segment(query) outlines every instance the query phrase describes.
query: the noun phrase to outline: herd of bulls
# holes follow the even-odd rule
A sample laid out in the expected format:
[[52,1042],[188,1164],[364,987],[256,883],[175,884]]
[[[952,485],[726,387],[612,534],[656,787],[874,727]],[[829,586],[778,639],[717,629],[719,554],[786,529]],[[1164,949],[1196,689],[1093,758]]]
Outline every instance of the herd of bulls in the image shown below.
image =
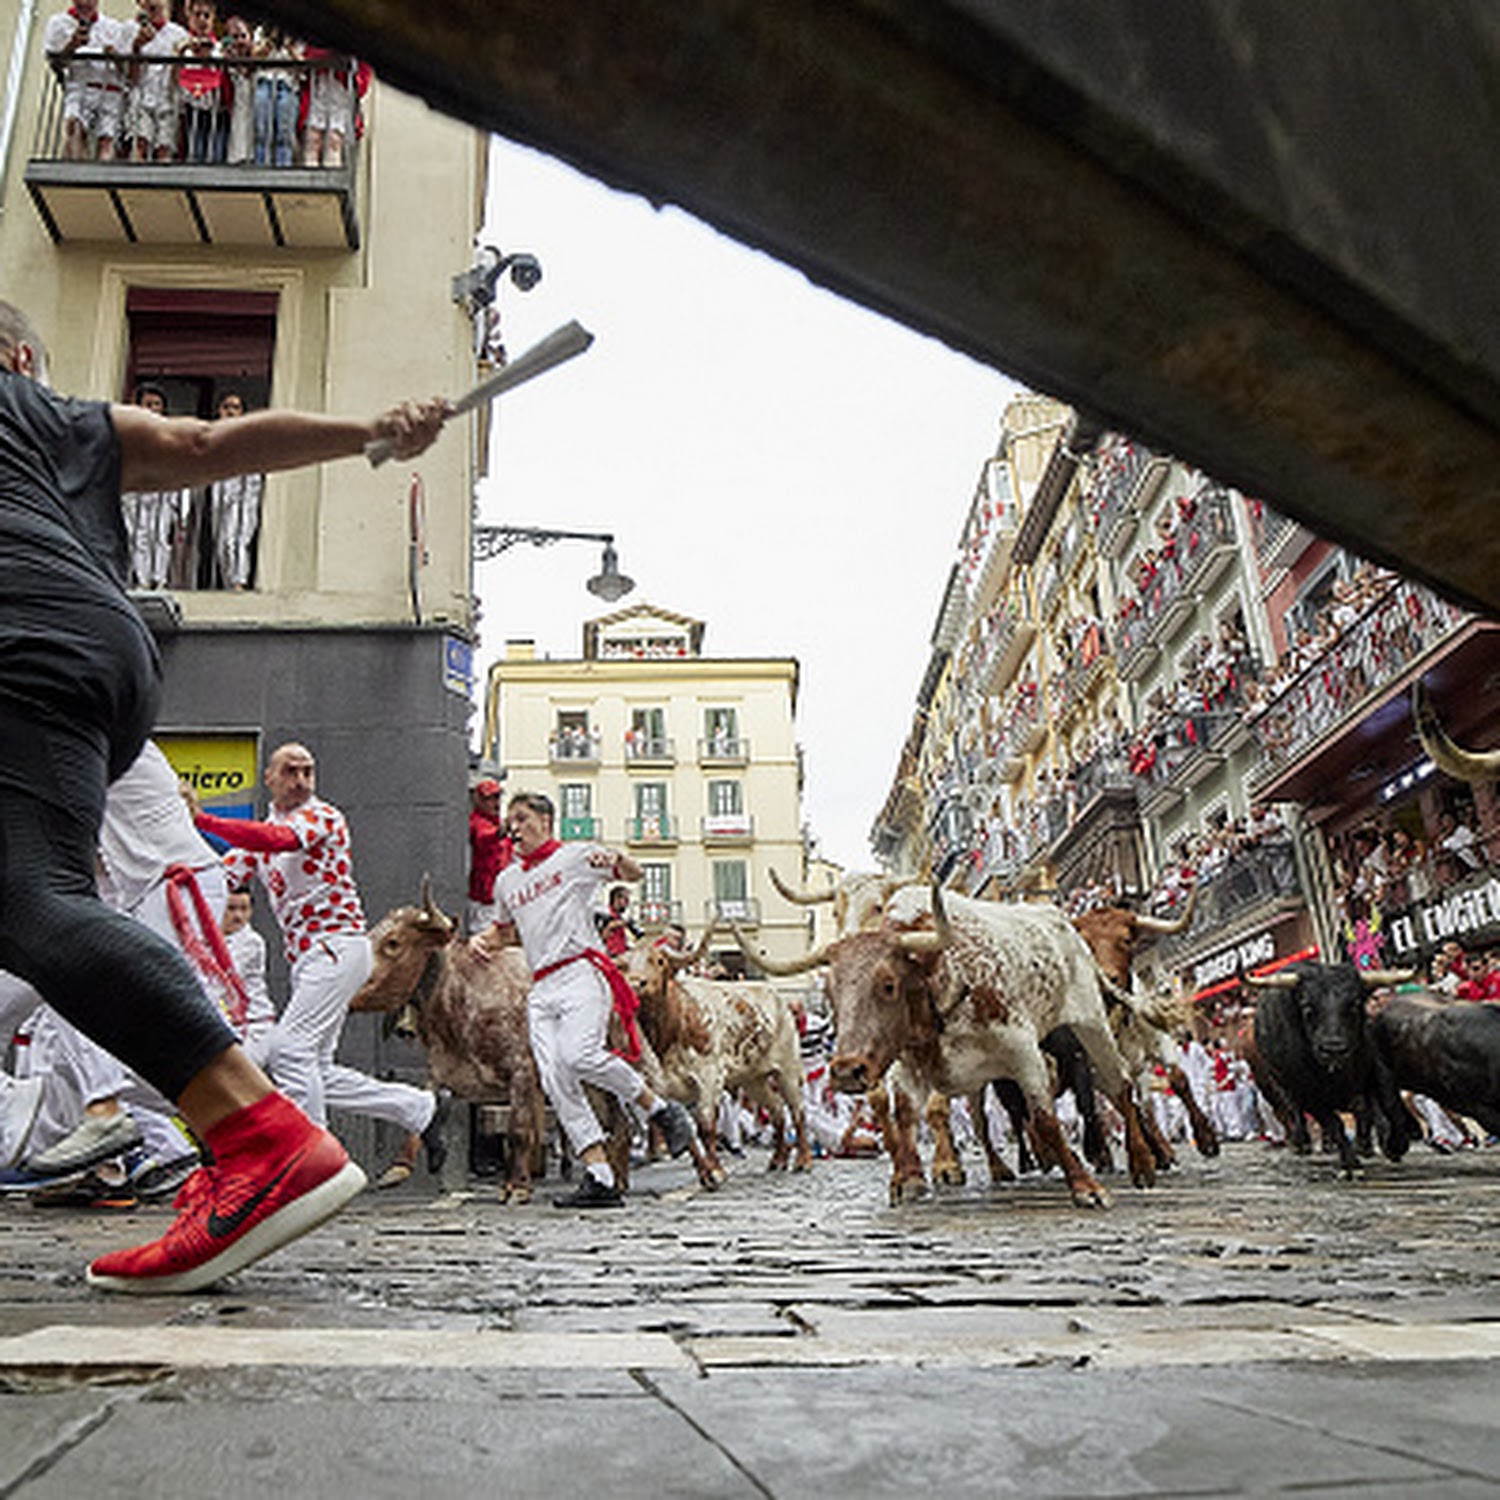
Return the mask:
[[[1142,935],[1175,927],[1121,909],[1098,910],[1071,922],[1050,904],[984,902],[881,876],[855,875],[825,897],[777,888],[792,901],[833,900],[838,936],[790,964],[771,961],[734,933],[752,961],[776,976],[821,968],[837,1046],[829,1070],[835,1089],[869,1096],[892,1161],[892,1202],[926,1189],[916,1124],[924,1114],[934,1133],[933,1179],[963,1180],[947,1122],[947,1101],[995,1086],[1023,1145],[1029,1137],[1043,1163],[1060,1166],[1075,1203],[1103,1204],[1108,1196],[1058,1125],[1054,1097],[1071,1087],[1084,1118],[1084,1155],[1096,1171],[1109,1167],[1109,1146],[1091,1106],[1095,1089],[1110,1100],[1123,1123],[1130,1180],[1144,1188],[1173,1157],[1136,1092],[1144,1074],[1176,1060],[1168,1035],[1183,1017],[1139,994],[1130,970]],[[1408,976],[1362,973],[1351,966],[1301,963],[1263,980],[1249,1056],[1258,1082],[1297,1147],[1307,1149],[1310,1115],[1351,1171],[1357,1159],[1339,1117],[1349,1111],[1395,1160],[1418,1133],[1399,1091],[1415,1089],[1500,1135],[1500,1006],[1457,1001],[1431,991],[1397,993],[1370,1019],[1367,992]],[[375,968],[354,1009],[405,1013],[427,1050],[432,1079],[463,1097],[509,1101],[507,1198],[526,1201],[542,1135],[544,1102],[528,1042],[525,1013],[530,977],[519,948],[481,964],[425,889],[421,906],[397,908],[374,929]],[[744,1094],[770,1114],[776,1131],[771,1167],[809,1166],[798,1035],[789,1004],[769,982],[704,979],[685,972],[707,947],[707,933],[696,955],[641,944],[619,961],[639,999],[644,1071],[653,1086],[688,1107],[699,1125],[694,1157],[705,1187],[723,1180],[715,1125],[721,1093]],[[1169,1075],[1204,1154],[1218,1151],[1213,1130],[1179,1069]],[[616,1171],[628,1171],[629,1122],[601,1095]],[[1013,1174],[991,1147],[990,1168],[997,1181]]]

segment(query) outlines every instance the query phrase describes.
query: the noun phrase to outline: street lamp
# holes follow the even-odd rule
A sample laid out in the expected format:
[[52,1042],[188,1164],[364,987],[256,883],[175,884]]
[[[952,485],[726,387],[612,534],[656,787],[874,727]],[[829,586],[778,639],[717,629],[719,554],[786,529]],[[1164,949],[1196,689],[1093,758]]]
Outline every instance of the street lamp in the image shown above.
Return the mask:
[[634,588],[634,580],[620,572],[613,534],[575,532],[531,527],[476,525],[474,529],[473,548],[475,561],[491,560],[517,544],[524,542],[541,547],[563,540],[583,540],[603,543],[601,571],[586,582],[587,590],[609,603],[615,603]]

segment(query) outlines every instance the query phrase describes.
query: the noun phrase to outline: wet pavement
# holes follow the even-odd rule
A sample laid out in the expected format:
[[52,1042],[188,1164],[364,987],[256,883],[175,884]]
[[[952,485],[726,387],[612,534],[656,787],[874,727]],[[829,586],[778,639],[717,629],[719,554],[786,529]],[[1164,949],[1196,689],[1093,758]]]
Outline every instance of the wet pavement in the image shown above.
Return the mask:
[[0,1203],[7,1253],[0,1292],[0,1496],[479,1495],[719,1496],[1222,1495],[1500,1496],[1500,1299],[1494,1250],[1500,1227],[1500,1149],[1370,1164],[1354,1183],[1337,1178],[1332,1161],[1239,1144],[1211,1163],[1192,1157],[1144,1193],[1115,1177],[1109,1211],[1073,1209],[1059,1180],[993,1189],[975,1184],[891,1208],[880,1162],[819,1162],[808,1176],[768,1176],[754,1151],[712,1195],[676,1163],[642,1168],[626,1209],[592,1214],[500,1205],[490,1184],[439,1197],[419,1183],[359,1200],[336,1221],[208,1295],[123,1299],[89,1291],[80,1272],[92,1253],[155,1233],[167,1209],[102,1215]]

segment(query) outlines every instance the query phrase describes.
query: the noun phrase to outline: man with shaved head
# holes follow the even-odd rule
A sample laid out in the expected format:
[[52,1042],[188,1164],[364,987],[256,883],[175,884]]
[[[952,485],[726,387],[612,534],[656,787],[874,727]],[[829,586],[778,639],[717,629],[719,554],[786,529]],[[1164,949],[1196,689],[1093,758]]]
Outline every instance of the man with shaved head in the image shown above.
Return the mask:
[[401,1082],[380,1080],[335,1061],[336,1049],[351,999],[371,973],[373,958],[353,871],[348,824],[338,808],[316,796],[316,763],[312,752],[300,742],[287,742],[272,751],[264,776],[272,804],[265,822],[220,817],[197,810],[198,827],[233,846],[228,858],[232,884],[245,884],[253,874],[266,890],[283,936],[292,994],[269,1039],[268,1067],[275,1082],[320,1125],[326,1124],[329,1106],[386,1120],[427,1141],[430,1168],[438,1170],[443,1152],[434,1093]]
[[30,982],[55,1009],[170,1098],[214,1156],[178,1196],[179,1215],[160,1239],[94,1260],[89,1283],[114,1291],[181,1292],[208,1286],[319,1224],[359,1191],[364,1177],[331,1134],[311,1122],[251,1063],[179,951],[142,925],[103,906],[95,882],[95,855],[107,785],[135,762],[152,727],[160,695],[160,663],[150,633],[125,592],[128,555],[120,492],[198,486],[248,469],[283,470],[361,454],[368,442],[390,438],[400,457],[414,457],[434,441],[449,410],[442,400],[402,406],[370,421],[266,410],[226,424],[159,416],[141,407],[63,398],[46,388],[46,348],[21,310],[0,301],[0,966]]

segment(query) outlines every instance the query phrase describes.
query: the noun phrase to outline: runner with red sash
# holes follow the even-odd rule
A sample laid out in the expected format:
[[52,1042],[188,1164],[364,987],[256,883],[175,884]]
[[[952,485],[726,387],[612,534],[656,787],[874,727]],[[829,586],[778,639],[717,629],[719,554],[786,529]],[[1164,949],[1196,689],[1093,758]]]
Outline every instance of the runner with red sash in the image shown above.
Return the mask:
[[[518,859],[500,872],[495,885],[496,923],[470,941],[475,956],[484,959],[513,929],[533,970],[534,985],[528,998],[528,1030],[543,1087],[585,1172],[578,1189],[553,1201],[560,1207],[618,1207],[624,1200],[606,1156],[603,1130],[585,1094],[586,1084],[605,1089],[625,1103],[635,1102],[661,1127],[674,1157],[689,1148],[693,1133],[692,1122],[681,1105],[656,1097],[632,1065],[640,1056],[636,995],[609,957],[599,947],[592,913],[598,888],[607,880],[639,880],[641,868],[627,855],[582,842],[559,843],[553,836],[554,808],[548,797],[523,791],[510,800],[507,819]],[[627,1041],[623,1055],[607,1048],[606,1038],[611,1011],[620,1017]]]

